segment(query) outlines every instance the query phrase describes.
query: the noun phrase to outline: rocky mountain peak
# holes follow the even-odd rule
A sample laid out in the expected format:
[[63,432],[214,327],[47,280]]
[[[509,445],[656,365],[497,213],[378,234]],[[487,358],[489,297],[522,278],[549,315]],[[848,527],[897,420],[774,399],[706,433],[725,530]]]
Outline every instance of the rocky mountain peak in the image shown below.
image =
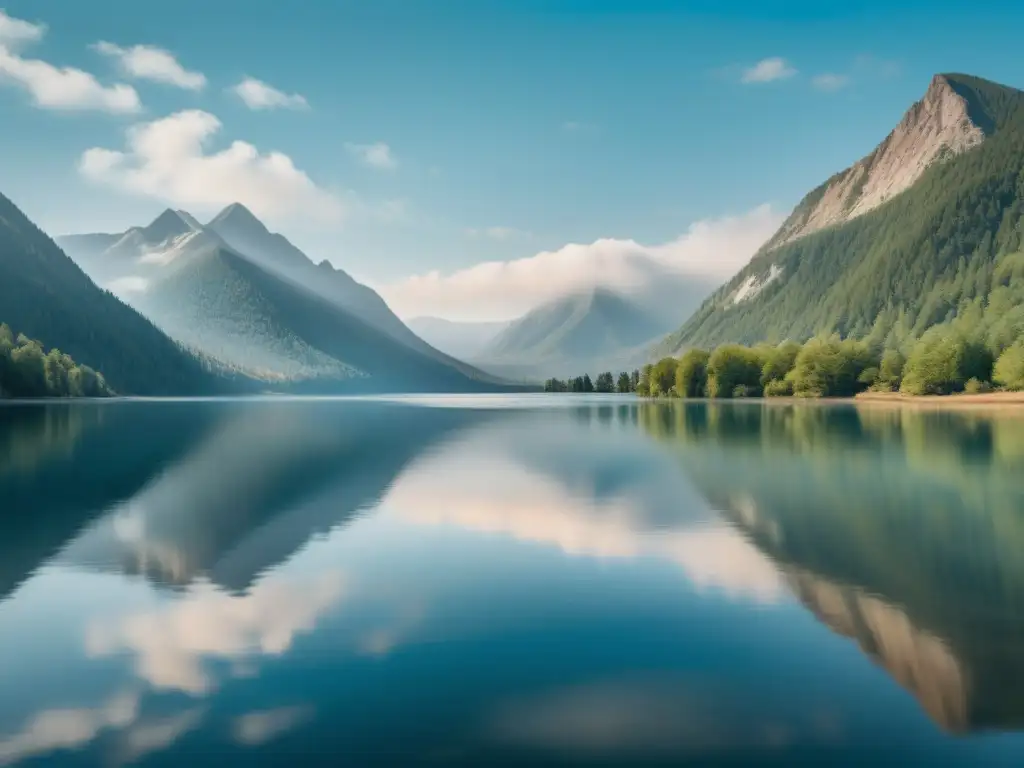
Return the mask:
[[765,248],[770,250],[817,230],[843,223],[875,209],[913,185],[933,163],[940,162],[967,151],[985,140],[988,121],[978,106],[969,102],[970,90],[952,75],[938,74],[933,77],[923,97],[909,108],[895,128],[875,150],[849,168],[837,174],[808,195],[797,207]]
[[198,229],[191,216],[168,208],[146,227],[141,230],[141,234],[145,242],[151,244],[161,243],[169,239],[183,235]]
[[239,232],[266,235],[268,231],[265,225],[244,205],[236,202],[228,206],[217,215],[207,226],[216,231],[228,229]]

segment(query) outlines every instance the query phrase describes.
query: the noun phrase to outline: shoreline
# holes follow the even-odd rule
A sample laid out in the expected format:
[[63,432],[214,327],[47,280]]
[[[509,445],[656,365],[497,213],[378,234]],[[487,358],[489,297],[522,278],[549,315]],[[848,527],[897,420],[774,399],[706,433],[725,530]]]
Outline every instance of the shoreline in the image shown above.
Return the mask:
[[874,405],[891,405],[910,406],[918,408],[952,408],[956,409],[973,408],[1019,407],[1024,406],[1024,392],[1014,391],[1012,392],[994,392],[973,394],[959,393],[948,395],[904,395],[899,393],[871,392],[860,393],[851,400],[857,404]]
[[797,404],[822,407],[832,405],[892,406],[939,409],[990,408],[1002,407],[1019,408],[1024,406],[1024,391],[971,394],[959,393],[948,395],[907,395],[896,392],[863,392],[851,397],[797,397],[793,396],[746,398],[685,398],[663,397],[649,398],[637,397],[638,402],[665,403],[742,404],[776,406]]
[[490,398],[507,396],[542,395],[557,398],[566,394],[576,394],[590,397],[624,399],[629,398],[638,403],[689,403],[774,406],[799,405],[826,407],[831,405],[884,406],[943,409],[986,408],[1019,408],[1024,406],[1024,391],[941,395],[907,395],[896,392],[862,392],[852,397],[820,398],[801,397],[713,398],[640,397],[630,393],[548,393],[529,392],[449,393],[389,393],[314,395],[267,393],[234,395],[162,396],[141,396],[121,395],[97,398],[57,398],[53,397],[33,398],[0,398],[0,406],[35,405],[56,405],[139,402],[227,402],[245,400],[262,401],[331,400],[371,400],[406,399],[410,397],[471,397],[483,395]]

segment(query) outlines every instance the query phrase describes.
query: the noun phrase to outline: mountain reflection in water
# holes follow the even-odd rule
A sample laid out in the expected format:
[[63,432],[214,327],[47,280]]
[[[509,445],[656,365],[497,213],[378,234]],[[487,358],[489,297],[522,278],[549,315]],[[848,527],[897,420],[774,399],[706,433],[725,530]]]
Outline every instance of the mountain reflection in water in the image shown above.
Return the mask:
[[340,754],[359,764],[596,762],[629,765],[687,759],[744,763],[941,759],[961,764],[1017,764],[1024,755],[1024,639],[1024,480],[1024,419],[1014,413],[943,413],[845,406],[639,403],[631,399],[564,397],[509,400],[275,400],[44,405],[0,408],[0,762],[204,764],[234,751],[249,764],[300,756],[305,764],[335,764]]

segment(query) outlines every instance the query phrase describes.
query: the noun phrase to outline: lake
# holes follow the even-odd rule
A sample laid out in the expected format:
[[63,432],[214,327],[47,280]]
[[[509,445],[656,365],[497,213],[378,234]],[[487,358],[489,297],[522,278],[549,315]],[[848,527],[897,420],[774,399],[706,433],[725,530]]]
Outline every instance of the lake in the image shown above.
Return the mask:
[[0,407],[0,765],[430,765],[865,764],[1024,765],[1024,417],[1017,411],[925,411],[881,406],[645,403],[619,396],[529,395],[382,399],[274,399],[13,405]]

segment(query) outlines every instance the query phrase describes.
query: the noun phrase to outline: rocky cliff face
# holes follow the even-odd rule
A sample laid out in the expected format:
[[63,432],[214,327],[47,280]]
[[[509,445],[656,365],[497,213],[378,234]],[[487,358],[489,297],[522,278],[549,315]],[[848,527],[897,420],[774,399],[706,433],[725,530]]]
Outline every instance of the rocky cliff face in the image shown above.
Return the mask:
[[899,124],[873,152],[844,171],[838,173],[804,198],[765,248],[770,250],[815,231],[847,221],[875,209],[914,184],[930,165],[962,153],[981,143],[986,137],[982,116],[974,115],[969,103],[946,75],[935,75],[923,98],[908,110]]

